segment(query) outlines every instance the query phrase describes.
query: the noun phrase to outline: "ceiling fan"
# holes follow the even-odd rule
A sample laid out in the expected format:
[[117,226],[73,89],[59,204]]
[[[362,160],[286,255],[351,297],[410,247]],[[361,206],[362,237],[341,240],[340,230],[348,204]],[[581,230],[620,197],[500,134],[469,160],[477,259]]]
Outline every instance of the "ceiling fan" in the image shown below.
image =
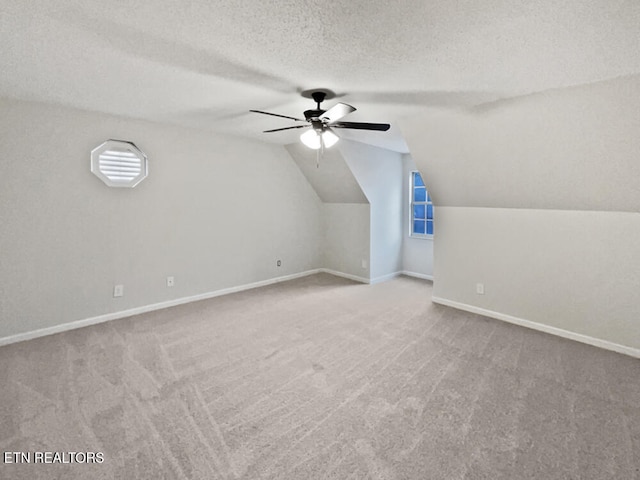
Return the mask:
[[353,106],[343,103],[338,103],[325,112],[320,105],[326,98],[332,98],[336,95],[328,90],[316,90],[303,92],[302,95],[308,98],[312,98],[316,103],[316,108],[304,111],[304,119],[257,110],[249,110],[252,112],[284,118],[305,123],[304,125],[297,125],[263,131],[268,133],[301,128],[312,128],[300,136],[301,141],[309,148],[319,150],[333,146],[340,139],[332,129],[337,128],[382,131],[386,131],[390,128],[390,124],[380,123],[344,122],[339,120],[357,109]]

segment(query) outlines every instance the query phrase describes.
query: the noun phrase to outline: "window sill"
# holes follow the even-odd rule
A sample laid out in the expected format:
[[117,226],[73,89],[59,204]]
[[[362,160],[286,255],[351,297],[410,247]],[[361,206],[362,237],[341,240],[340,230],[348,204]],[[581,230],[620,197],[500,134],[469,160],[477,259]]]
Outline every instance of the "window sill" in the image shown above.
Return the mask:
[[414,234],[410,234],[409,237],[410,238],[414,239],[427,240],[433,240],[434,235],[426,235]]

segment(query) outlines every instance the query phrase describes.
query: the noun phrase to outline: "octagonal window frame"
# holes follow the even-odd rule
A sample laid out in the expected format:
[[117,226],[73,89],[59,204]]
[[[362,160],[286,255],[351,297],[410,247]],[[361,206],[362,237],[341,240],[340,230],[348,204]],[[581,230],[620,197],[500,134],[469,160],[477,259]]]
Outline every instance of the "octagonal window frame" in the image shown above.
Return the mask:
[[91,172],[99,178],[109,187],[124,188],[132,188],[136,186],[148,176],[148,160],[146,154],[141,150],[132,142],[123,140],[109,139],[98,146],[91,151]]

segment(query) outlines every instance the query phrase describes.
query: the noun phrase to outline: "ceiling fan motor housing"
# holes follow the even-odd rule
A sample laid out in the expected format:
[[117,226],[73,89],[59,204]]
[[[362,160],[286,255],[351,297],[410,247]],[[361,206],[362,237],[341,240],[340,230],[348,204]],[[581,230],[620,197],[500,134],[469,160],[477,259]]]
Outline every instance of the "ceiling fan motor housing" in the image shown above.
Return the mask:
[[325,113],[325,110],[319,109],[312,109],[304,111],[304,115],[306,120],[312,122],[315,120],[319,120],[321,116],[321,115]]
[[320,119],[321,115],[325,113],[326,110],[321,109],[320,105],[324,100],[326,96],[326,92],[320,91],[316,91],[311,94],[312,99],[317,103],[317,108],[315,109],[306,110],[304,113],[305,119],[311,123],[314,130],[319,131],[323,131],[323,123]]
[[312,127],[315,131],[320,132],[324,131],[327,126],[323,121],[317,118],[312,118],[314,119],[310,119],[310,122]]

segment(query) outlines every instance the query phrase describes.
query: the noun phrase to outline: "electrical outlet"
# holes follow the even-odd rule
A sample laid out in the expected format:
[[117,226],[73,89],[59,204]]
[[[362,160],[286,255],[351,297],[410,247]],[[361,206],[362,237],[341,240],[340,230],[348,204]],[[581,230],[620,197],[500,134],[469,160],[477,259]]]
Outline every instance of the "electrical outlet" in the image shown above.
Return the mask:
[[166,282],[167,280],[167,287],[173,287],[175,283],[174,277],[172,276],[168,276]]
[[367,267],[367,262],[368,264],[367,260],[363,259],[361,261],[361,265],[362,269],[366,269]]
[[277,260],[277,267],[281,267],[282,263],[282,262],[281,260]]
[[479,295],[484,295],[484,284],[482,283],[477,283],[476,286],[476,293]]
[[124,286],[121,284],[119,284],[114,286],[113,295],[113,297],[123,297],[124,291]]

